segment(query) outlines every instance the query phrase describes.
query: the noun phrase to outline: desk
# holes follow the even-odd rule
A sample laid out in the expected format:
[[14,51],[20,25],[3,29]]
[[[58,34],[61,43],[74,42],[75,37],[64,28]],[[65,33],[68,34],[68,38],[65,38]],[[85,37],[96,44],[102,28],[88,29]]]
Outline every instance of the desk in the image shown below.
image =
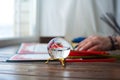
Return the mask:
[[47,64],[46,64],[43,62],[12,62],[7,62],[1,61],[0,64],[0,80],[117,80],[115,79],[120,80],[120,64],[119,60],[118,62],[111,63],[107,62],[83,62],[71,63],[67,63],[66,67],[62,67],[59,63],[60,62],[51,62]]

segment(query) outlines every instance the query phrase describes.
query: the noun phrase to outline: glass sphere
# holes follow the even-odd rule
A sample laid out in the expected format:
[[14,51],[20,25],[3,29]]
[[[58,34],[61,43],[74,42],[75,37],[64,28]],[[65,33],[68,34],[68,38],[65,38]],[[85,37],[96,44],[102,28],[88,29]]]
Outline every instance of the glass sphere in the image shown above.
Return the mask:
[[53,38],[53,39],[49,41],[48,45],[47,49],[48,47],[48,52],[51,58],[53,59],[66,58],[69,54],[69,53],[72,48],[72,46],[68,43],[69,42],[62,38]]

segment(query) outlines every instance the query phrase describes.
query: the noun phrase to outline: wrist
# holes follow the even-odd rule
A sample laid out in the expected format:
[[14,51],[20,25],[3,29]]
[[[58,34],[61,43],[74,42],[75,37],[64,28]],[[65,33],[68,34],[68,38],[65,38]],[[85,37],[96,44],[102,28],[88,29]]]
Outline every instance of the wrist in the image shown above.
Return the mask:
[[119,49],[119,44],[117,38],[118,37],[110,36],[109,37],[111,44],[111,49],[109,50],[114,50]]

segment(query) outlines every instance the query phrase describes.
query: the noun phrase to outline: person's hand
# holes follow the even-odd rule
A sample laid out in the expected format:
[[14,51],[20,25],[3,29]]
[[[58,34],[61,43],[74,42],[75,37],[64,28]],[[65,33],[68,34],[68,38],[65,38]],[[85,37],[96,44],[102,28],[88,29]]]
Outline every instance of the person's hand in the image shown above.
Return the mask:
[[96,36],[91,36],[87,38],[78,44],[78,48],[77,46],[76,50],[81,51],[82,50],[93,51],[93,50],[97,51],[110,50],[112,45],[110,39],[108,37]]

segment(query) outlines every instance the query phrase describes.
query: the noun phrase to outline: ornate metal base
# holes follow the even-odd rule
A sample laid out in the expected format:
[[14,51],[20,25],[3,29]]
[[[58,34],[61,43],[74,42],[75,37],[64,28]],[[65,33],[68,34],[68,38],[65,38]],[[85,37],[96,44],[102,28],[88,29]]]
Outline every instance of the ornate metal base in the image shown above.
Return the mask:
[[47,65],[50,60],[59,60],[63,67],[65,66],[65,58],[54,59],[50,58],[45,62]]

